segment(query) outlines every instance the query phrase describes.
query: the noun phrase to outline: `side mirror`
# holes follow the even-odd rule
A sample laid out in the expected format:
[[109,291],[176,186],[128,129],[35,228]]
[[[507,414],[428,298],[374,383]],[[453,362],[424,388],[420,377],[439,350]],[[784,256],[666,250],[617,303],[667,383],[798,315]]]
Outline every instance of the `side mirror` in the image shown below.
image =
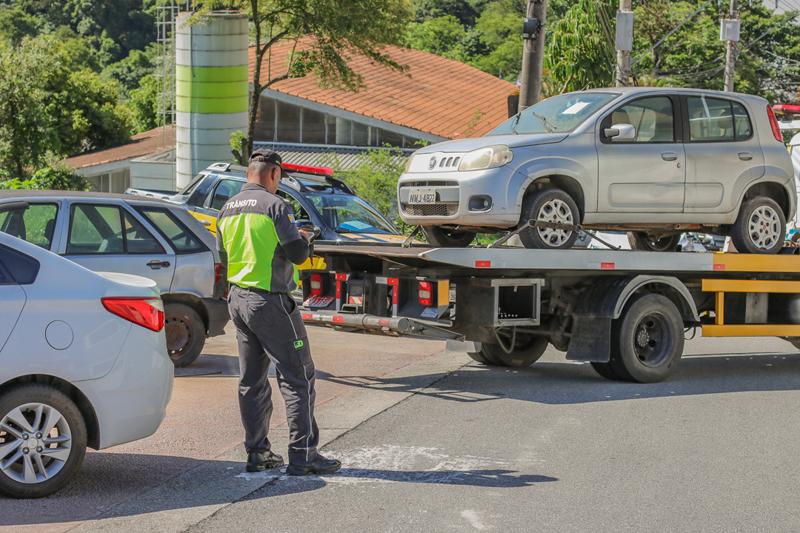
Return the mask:
[[294,222],[298,228],[313,234],[314,238],[318,238],[321,233],[321,229],[319,226],[315,226],[310,220],[306,219],[300,219]]
[[616,124],[609,128],[605,128],[604,133],[605,137],[612,139],[612,142],[627,142],[635,140],[636,132],[635,127],[629,124]]

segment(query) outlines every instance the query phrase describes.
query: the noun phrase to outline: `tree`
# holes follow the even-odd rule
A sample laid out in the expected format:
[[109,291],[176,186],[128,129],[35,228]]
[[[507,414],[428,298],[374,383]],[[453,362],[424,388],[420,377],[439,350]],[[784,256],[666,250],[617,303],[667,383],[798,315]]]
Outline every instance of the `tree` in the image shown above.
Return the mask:
[[0,37],[8,40],[12,46],[17,46],[25,36],[32,37],[37,35],[39,31],[40,22],[37,18],[30,15],[19,8],[15,7],[10,9],[0,9]]
[[[357,91],[365,86],[364,79],[347,65],[351,54],[362,55],[391,70],[404,72],[408,69],[391,58],[385,51],[386,45],[401,45],[405,28],[411,17],[406,0],[230,0],[226,2],[219,0],[195,0],[194,5],[199,10],[192,20],[197,21],[214,9],[220,7],[240,10],[248,14],[252,24],[251,37],[256,48],[248,126],[241,155],[244,160],[252,150],[253,139],[261,92],[279,81],[312,73],[318,76],[321,85]],[[277,65],[268,72],[282,72],[266,80],[261,79],[264,60],[271,67],[272,55],[268,53],[272,47],[287,40],[295,44],[295,52],[289,56],[289,66]],[[308,46],[297,48],[297,44],[303,37]]]

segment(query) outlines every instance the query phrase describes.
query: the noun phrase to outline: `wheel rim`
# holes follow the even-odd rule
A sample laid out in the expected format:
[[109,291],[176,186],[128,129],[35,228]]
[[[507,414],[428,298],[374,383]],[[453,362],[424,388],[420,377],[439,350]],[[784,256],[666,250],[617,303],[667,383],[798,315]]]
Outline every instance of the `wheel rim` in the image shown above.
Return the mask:
[[193,337],[193,329],[190,323],[182,317],[173,315],[166,318],[165,323],[165,332],[168,352],[172,360],[180,356],[187,350]]
[[634,335],[633,342],[634,353],[639,361],[644,365],[650,367],[657,367],[661,365],[669,358],[671,347],[669,341],[670,337],[669,324],[666,317],[659,313],[651,313],[642,317],[637,324]]
[[[552,199],[543,204],[539,210],[537,221],[565,224],[573,224],[573,217],[572,212],[567,203],[559,199]],[[558,247],[564,245],[573,233],[562,229],[542,228],[537,228],[541,240],[551,247]]]
[[781,224],[780,219],[775,209],[768,206],[760,206],[753,211],[750,217],[749,224],[748,233],[753,244],[760,249],[770,249],[778,242],[781,237]]
[[71,430],[67,421],[61,413],[51,406],[39,403],[29,403],[18,407],[5,414],[0,421],[0,472],[18,483],[31,484],[40,483],[52,478],[63,468],[71,453]]
[[666,251],[672,249],[672,244],[674,240],[674,236],[663,237],[659,239],[651,238],[650,236],[646,236],[646,241],[648,245],[652,250],[657,251]]

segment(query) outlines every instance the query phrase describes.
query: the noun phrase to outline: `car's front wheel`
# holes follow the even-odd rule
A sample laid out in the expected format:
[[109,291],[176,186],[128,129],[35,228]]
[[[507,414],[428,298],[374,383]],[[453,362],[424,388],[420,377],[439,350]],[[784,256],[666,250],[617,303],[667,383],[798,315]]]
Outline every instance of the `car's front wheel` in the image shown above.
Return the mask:
[[197,312],[187,305],[176,303],[167,303],[165,307],[165,331],[168,353],[175,367],[179,368],[187,366],[196,360],[204,346],[206,335],[205,325]]
[[539,190],[528,196],[523,200],[521,216],[521,222],[530,221],[532,225],[540,222],[554,225],[550,227],[528,227],[519,232],[520,239],[526,248],[546,249],[570,249],[578,237],[578,232],[558,226],[577,226],[580,222],[580,215],[576,204],[572,197],[561,189],[553,188],[547,188]]
[[14,386],[0,396],[0,493],[13,498],[39,498],[55,493],[69,483],[79,468],[84,458],[87,442],[87,433],[83,416],[73,401],[62,392],[48,385],[27,383]]
[[777,254],[783,246],[786,232],[786,222],[784,214],[777,202],[767,197],[759,196],[745,202],[741,205],[739,213],[731,231],[731,238],[735,247],[740,253],[763,254]]
[[680,234],[663,237],[659,239],[650,237],[646,232],[628,232],[628,241],[632,250],[647,251],[657,251],[661,252],[668,251],[676,251],[680,242],[681,236]]
[[435,247],[440,248],[466,247],[470,245],[476,236],[475,232],[443,228],[435,226],[423,226],[422,229],[428,243]]

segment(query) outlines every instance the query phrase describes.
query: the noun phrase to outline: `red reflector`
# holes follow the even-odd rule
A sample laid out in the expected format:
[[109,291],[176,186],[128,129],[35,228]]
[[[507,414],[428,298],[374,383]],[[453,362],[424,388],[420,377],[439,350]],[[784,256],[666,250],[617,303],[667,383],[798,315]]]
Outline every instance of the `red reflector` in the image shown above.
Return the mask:
[[478,268],[490,268],[491,266],[491,261],[476,261],[475,263],[475,267]]
[[302,318],[303,320],[307,320],[312,318],[312,314],[302,314]]
[[322,276],[319,274],[312,274],[310,279],[310,283],[311,295],[318,296],[322,295]]
[[420,282],[419,284],[418,295],[419,303],[424,306],[430,306],[432,301],[432,284],[429,282]]
[[783,142],[783,139],[779,124],[771,107],[767,104],[767,111],[769,119],[775,139],[780,142]]
[[384,327],[389,325],[389,320],[387,319],[379,319],[379,325]]
[[397,278],[387,278],[387,284],[390,285],[395,286],[399,285],[399,279]]
[[334,316],[333,318],[333,322],[336,323],[342,323],[344,322],[344,318],[340,316]]
[[223,275],[225,274],[226,269],[224,265],[220,263],[216,263],[215,266],[215,286],[223,279]]
[[722,271],[726,270],[726,265],[722,264],[717,264],[713,265],[713,270],[718,271]]
[[164,309],[162,301],[157,298],[123,297],[108,297],[101,299],[103,306],[110,312],[120,317],[152,331],[160,331],[164,325]]
[[341,274],[337,273],[335,276],[335,279],[339,281],[346,281],[347,279],[347,274]]
[[601,263],[601,269],[615,269],[615,263]]

